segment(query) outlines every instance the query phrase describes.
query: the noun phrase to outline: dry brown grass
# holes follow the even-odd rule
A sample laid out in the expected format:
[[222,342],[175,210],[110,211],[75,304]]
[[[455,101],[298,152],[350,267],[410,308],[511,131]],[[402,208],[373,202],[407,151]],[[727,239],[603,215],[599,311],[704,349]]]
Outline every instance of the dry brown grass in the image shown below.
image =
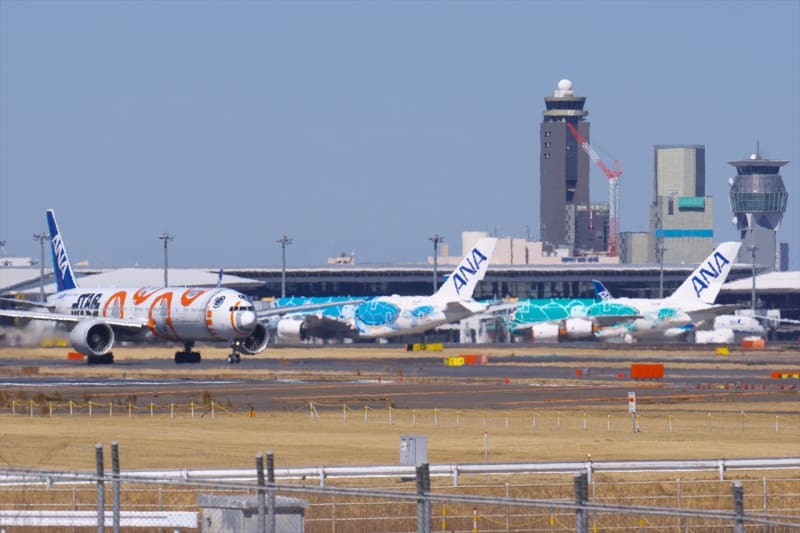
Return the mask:
[[314,416],[310,411],[257,413],[253,419],[243,412],[227,413],[218,408],[213,416],[196,411],[194,419],[185,408],[172,418],[167,414],[148,415],[146,411],[129,417],[122,408],[113,416],[98,408],[90,419],[85,409],[72,417],[62,412],[53,417],[37,413],[0,416],[0,465],[60,469],[93,469],[95,443],[119,442],[124,469],[239,467],[251,465],[257,452],[272,450],[279,465],[304,466],[331,464],[393,464],[399,461],[400,434],[426,434],[430,463],[482,463],[487,457],[493,462],[584,460],[590,453],[593,460],[778,457],[800,455],[800,413],[786,413],[784,404],[759,404],[756,412],[751,405],[726,404],[654,407],[640,414],[641,431],[634,434],[628,413],[589,410],[461,411],[446,410],[390,411],[386,409],[368,411],[366,423],[363,412],[346,412],[341,408],[318,412]]

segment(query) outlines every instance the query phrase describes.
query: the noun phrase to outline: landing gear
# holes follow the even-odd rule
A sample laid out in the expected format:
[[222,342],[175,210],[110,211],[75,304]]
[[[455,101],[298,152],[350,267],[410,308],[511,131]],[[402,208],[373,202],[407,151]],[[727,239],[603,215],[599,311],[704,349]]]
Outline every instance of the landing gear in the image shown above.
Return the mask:
[[184,345],[184,350],[175,352],[175,364],[192,363],[200,363],[201,359],[201,356],[199,352],[195,352],[191,350],[194,345],[194,342],[185,342]]
[[114,360],[113,353],[109,352],[109,353],[101,355],[93,356],[91,355],[87,356],[87,365],[112,364]]
[[236,364],[240,363],[241,359],[241,357],[239,353],[234,351],[232,351],[232,353],[228,355],[228,356],[227,360],[229,364]]

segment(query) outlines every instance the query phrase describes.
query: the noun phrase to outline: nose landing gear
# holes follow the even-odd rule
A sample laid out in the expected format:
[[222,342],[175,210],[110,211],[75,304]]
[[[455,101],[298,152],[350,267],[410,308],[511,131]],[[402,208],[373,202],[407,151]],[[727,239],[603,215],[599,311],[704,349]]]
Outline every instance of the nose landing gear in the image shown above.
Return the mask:
[[239,353],[235,351],[232,351],[232,353],[228,355],[228,356],[227,360],[229,364],[236,364],[240,363],[241,359],[241,357]]
[[175,352],[175,364],[192,363],[200,363],[201,359],[200,352],[195,352],[191,350],[194,345],[194,342],[184,342],[184,350]]

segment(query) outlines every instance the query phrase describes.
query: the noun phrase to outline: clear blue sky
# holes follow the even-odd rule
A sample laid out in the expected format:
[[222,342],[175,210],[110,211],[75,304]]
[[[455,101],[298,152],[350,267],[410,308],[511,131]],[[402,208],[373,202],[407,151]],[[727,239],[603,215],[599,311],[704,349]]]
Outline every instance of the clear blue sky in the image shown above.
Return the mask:
[[[453,254],[460,253],[461,230],[490,230],[502,236],[539,237],[539,127],[545,102],[560,78],[572,79],[576,93],[587,98],[592,142],[604,156],[622,164],[620,215],[622,231],[646,231],[653,187],[653,146],[659,144],[701,144],[706,146],[707,193],[713,195],[715,242],[738,238],[729,212],[727,179],[735,173],[727,161],[748,157],[759,140],[763,157],[792,161],[781,172],[791,198],[778,240],[790,242],[793,270],[800,267],[800,1],[453,2],[61,1],[0,0],[0,240],[6,240],[5,255],[39,257],[39,246],[31,234],[45,230],[44,209],[55,208],[73,261],[88,259],[93,266],[162,265],[162,231],[172,233],[170,266],[280,266],[282,233],[295,239],[286,252],[289,266],[324,264],[327,257],[355,251],[358,263],[421,263],[432,253],[431,234],[443,234]],[[607,201],[607,179],[592,169],[592,201]]]

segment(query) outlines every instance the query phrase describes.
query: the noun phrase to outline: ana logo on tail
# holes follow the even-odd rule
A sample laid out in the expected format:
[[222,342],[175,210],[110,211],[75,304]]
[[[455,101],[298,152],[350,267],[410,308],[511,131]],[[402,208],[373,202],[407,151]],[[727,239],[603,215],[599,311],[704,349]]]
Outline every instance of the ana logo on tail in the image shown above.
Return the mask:
[[598,280],[593,280],[593,283],[595,291],[595,301],[606,301],[610,299],[611,295],[607,288]]
[[69,268],[69,264],[64,244],[59,234],[57,234],[51,238],[53,249],[53,251],[56,258],[57,267],[61,274],[62,279],[66,278],[67,269]]
[[703,292],[708,288],[712,281],[721,275],[724,267],[731,262],[721,252],[717,251],[707,262],[705,267],[699,269],[696,275],[693,276],[691,282],[697,297],[700,298]]
[[454,285],[457,294],[460,294],[461,289],[467,286],[470,278],[478,272],[482,263],[488,261],[487,257],[480,252],[477,248],[473,248],[470,255],[467,255],[454,273],[450,277]]

